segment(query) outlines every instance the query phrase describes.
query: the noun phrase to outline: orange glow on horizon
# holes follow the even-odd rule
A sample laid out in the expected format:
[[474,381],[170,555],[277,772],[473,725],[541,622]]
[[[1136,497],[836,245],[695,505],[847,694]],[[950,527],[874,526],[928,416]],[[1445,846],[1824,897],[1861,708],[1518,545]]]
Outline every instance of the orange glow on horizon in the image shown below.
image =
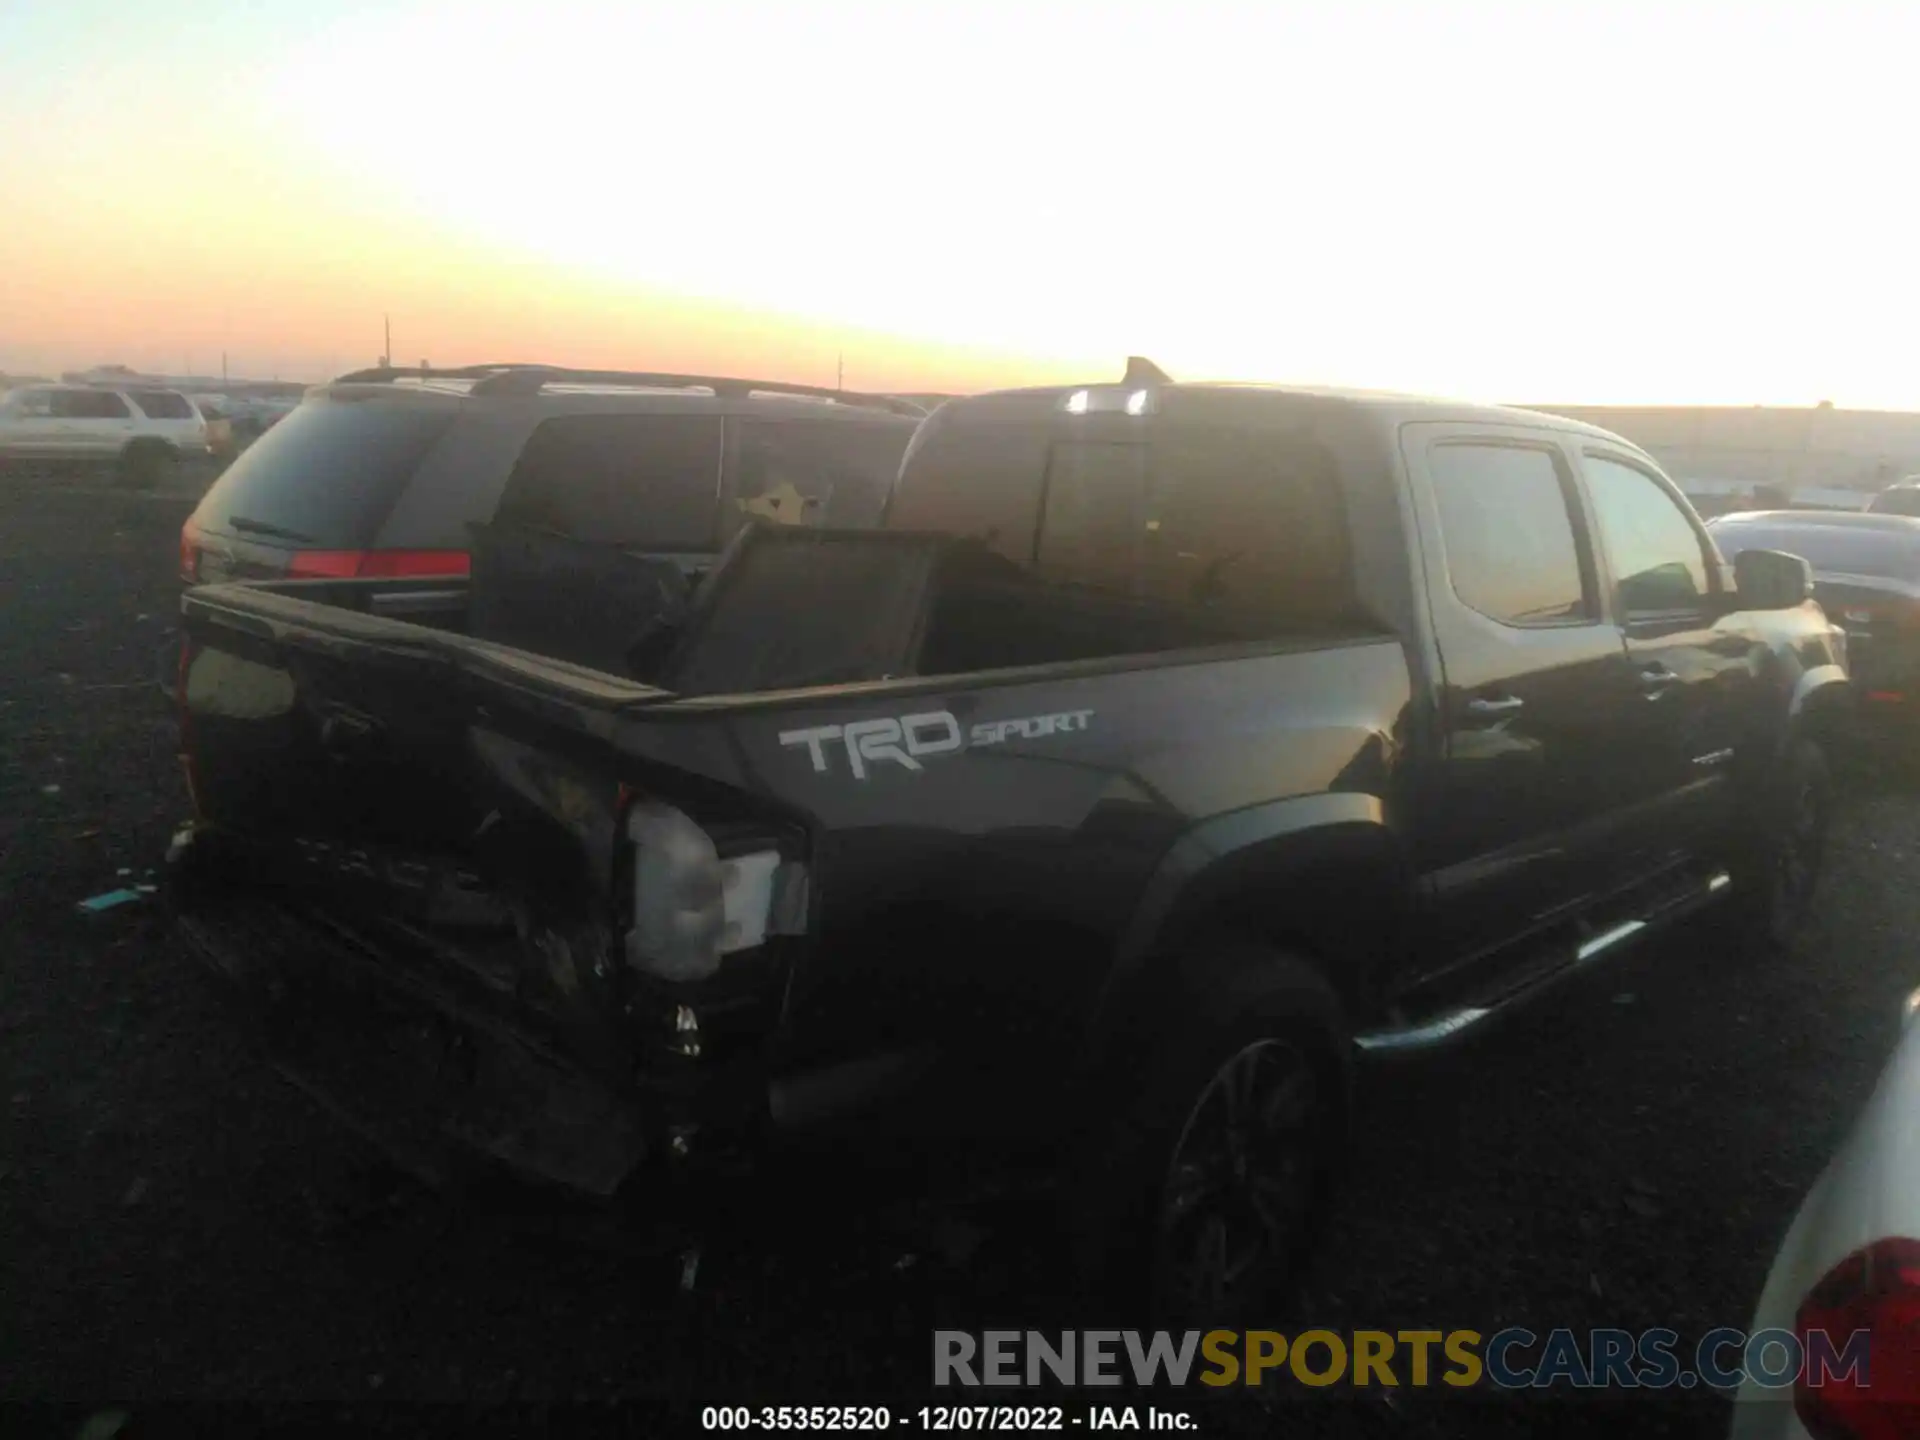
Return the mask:
[[1104,377],[1143,353],[1177,376],[1355,384],[1516,401],[1920,407],[1906,352],[1920,309],[1893,191],[1907,167],[1906,58],[1920,48],[1920,9],[1788,7],[1759,24],[1745,11],[1469,1],[1439,10],[1368,0],[1341,7],[1208,3],[1152,13],[1068,0],[1012,5],[829,0],[801,8],[717,0],[693,8],[551,0],[534,9],[500,0],[257,0],[243,11],[202,0],[140,10],[78,0],[0,8],[0,371],[110,363],[234,373],[312,379],[372,362],[391,313],[397,361],[535,360],[831,382],[842,355],[849,388],[950,391]]
[[[959,391],[1075,378],[1087,368],[916,340],[570,273],[562,265],[490,251],[422,227],[372,226],[361,216],[334,221],[353,241],[339,246],[303,244],[303,232],[326,228],[307,211],[292,211],[284,229],[254,220],[212,251],[188,231],[181,211],[131,257],[113,228],[68,214],[0,234],[0,275],[33,275],[33,284],[0,284],[8,343],[17,353],[46,355],[46,369],[118,362],[178,371],[190,357],[202,373],[218,369],[220,351],[228,351],[235,375],[313,380],[373,362],[380,350],[382,316],[391,312],[397,363],[470,364],[488,360],[536,360],[590,367],[662,369],[830,384],[842,363],[850,390]],[[215,229],[232,216],[218,200],[197,213]],[[1098,374],[1119,364],[1118,357],[1099,362]]]

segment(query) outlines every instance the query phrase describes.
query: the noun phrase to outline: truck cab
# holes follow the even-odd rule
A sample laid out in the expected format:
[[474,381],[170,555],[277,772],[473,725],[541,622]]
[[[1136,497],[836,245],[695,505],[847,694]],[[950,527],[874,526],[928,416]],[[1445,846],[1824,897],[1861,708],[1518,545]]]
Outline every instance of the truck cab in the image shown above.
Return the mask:
[[[1745,589],[1682,494],[1649,455],[1614,434],[1545,414],[1371,393],[1128,383],[1008,393],[948,404],[921,427],[907,453],[887,523],[979,535],[1009,560],[1059,580],[1188,600],[1202,584],[1273,618],[1346,608],[1400,637],[1410,680],[1405,714],[1373,719],[1393,740],[1394,762],[1378,787],[1379,821],[1408,880],[1409,937],[1351,999],[1384,1021],[1418,1015],[1478,971],[1497,989],[1548,955],[1590,957],[1642,930],[1649,912],[1729,888],[1732,845],[1796,725],[1822,724],[1845,709],[1844,636],[1820,613],[1791,558],[1756,556]],[[1413,1039],[1484,1007],[1465,1002],[1411,1026]],[[1281,703],[1298,716],[1310,703],[1292,692]]]

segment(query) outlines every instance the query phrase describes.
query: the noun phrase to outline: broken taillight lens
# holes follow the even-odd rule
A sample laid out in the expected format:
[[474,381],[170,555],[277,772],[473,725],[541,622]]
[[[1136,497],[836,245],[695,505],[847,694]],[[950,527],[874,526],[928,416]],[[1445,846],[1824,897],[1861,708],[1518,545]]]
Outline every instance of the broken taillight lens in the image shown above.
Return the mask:
[[720,853],[712,835],[685,813],[657,801],[639,800],[627,809],[623,828],[631,861],[629,928],[625,940],[625,956],[636,971],[665,981],[696,981],[717,973],[725,955],[762,946],[770,934],[798,933],[805,926],[807,875],[804,864],[787,860],[772,845]]

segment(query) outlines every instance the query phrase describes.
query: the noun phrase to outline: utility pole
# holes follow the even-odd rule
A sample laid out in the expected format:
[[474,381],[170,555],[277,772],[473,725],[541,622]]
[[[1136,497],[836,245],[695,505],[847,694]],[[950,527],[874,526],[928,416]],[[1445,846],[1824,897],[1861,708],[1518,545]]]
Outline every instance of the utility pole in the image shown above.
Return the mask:
[[836,382],[836,390],[844,391],[844,351],[838,354]]
[[382,354],[382,367],[391,366],[392,347],[391,342],[390,315],[383,315],[384,346]]

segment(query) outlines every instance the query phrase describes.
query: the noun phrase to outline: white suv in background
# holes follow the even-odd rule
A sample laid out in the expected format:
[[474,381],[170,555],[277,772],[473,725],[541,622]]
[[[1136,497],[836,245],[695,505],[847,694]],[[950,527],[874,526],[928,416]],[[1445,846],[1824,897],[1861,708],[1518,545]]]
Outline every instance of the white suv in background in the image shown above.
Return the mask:
[[164,388],[34,384],[11,390],[0,398],[0,462],[112,465],[126,482],[142,489],[157,484],[181,459],[205,457],[211,452],[207,422],[188,396]]

